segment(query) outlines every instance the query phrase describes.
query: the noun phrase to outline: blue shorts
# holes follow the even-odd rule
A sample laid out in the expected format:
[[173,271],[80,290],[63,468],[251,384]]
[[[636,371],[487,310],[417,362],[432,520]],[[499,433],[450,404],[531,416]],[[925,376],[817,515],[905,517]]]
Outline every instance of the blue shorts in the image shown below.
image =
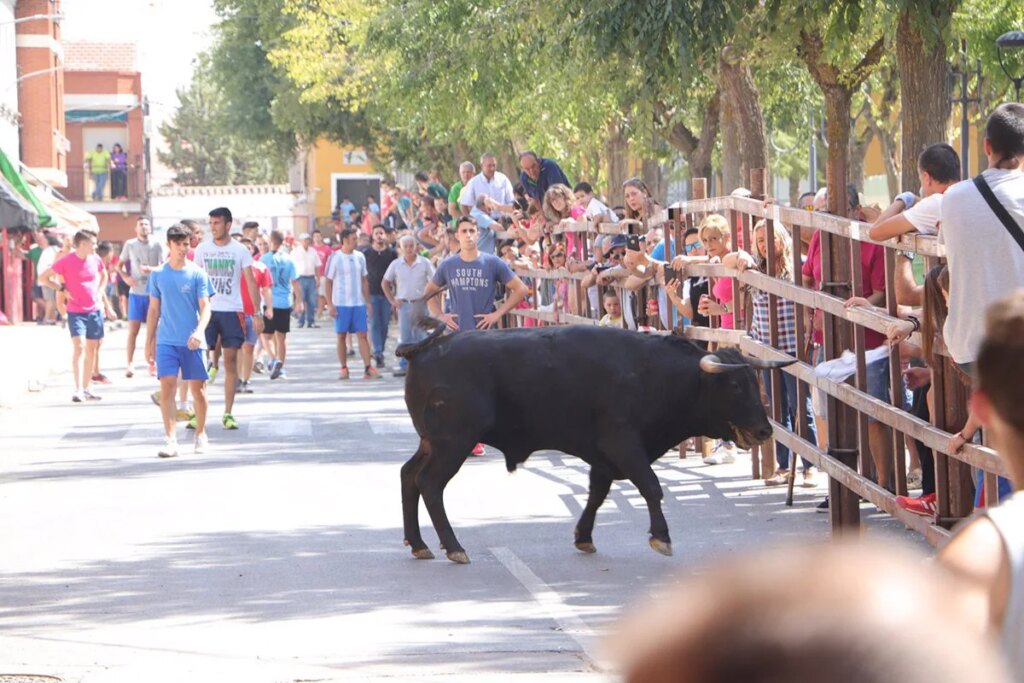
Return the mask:
[[[867,393],[873,397],[890,404],[890,380],[889,376],[890,364],[890,357],[885,357],[866,366]],[[901,395],[899,406],[908,411],[913,402],[912,392],[908,391],[901,376],[899,391]],[[878,422],[873,418],[868,416],[869,421]]]
[[173,376],[177,377],[180,370],[182,380],[196,380],[207,381],[209,377],[205,366],[203,349],[190,350],[187,346],[182,346],[167,344],[156,344],[156,355],[157,377]]
[[102,311],[97,310],[89,313],[78,313],[68,312],[67,319],[71,338],[84,336],[88,340],[98,340],[104,338],[104,319]]
[[222,311],[213,311],[205,332],[207,345],[211,349],[215,348],[219,339],[222,348],[235,349],[240,348],[245,338],[245,317],[242,312]]
[[335,330],[337,334],[356,333],[366,333],[368,329],[367,318],[367,310],[366,306],[336,306],[337,316],[335,320]]
[[254,316],[246,315],[244,316],[245,322],[245,330],[244,343],[252,345],[256,344],[258,340],[258,335],[255,330],[254,321]]
[[128,320],[134,322],[145,322],[148,314],[150,300],[148,295],[141,295],[130,292],[128,300]]

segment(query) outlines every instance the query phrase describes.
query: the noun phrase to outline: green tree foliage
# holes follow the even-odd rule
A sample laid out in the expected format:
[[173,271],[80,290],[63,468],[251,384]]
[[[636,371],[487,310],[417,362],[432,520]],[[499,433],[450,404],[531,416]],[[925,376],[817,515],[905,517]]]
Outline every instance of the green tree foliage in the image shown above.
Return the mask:
[[287,180],[287,164],[276,153],[272,143],[252,141],[238,135],[225,105],[225,99],[212,78],[209,60],[204,56],[199,59],[190,86],[177,91],[179,107],[172,119],[161,125],[160,132],[168,144],[167,150],[158,151],[160,161],[176,171],[176,181],[185,185],[216,185],[278,183]]

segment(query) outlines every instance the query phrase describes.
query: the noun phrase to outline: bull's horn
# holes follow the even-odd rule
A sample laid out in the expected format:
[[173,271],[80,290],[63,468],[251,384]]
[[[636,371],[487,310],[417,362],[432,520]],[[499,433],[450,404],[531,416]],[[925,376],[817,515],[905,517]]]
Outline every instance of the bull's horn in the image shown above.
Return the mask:
[[786,367],[796,362],[796,359],[784,360],[770,360],[746,356],[746,359],[750,365],[750,366],[761,369],[774,369]]
[[741,369],[748,367],[746,364],[732,364],[722,363],[717,355],[713,354],[707,354],[702,357],[699,362],[699,366],[702,371],[711,374],[716,374]]

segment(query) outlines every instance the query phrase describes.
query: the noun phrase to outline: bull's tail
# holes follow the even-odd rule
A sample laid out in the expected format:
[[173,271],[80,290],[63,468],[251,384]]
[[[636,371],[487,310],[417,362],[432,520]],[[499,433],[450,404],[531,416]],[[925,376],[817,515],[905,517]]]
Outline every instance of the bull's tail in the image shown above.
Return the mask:
[[400,344],[395,351],[395,355],[400,358],[410,359],[431,345],[439,338],[443,335],[447,327],[445,323],[432,317],[424,317],[416,323],[419,328],[426,330],[431,330],[430,334],[423,340],[413,343]]

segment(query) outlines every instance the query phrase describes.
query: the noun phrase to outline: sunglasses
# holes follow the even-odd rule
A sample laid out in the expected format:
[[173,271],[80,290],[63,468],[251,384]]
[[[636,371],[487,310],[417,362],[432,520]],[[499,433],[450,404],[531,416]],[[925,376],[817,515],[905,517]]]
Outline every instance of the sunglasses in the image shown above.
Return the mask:
[[699,241],[690,244],[684,245],[685,252],[689,253],[695,250],[703,249],[703,244]]

